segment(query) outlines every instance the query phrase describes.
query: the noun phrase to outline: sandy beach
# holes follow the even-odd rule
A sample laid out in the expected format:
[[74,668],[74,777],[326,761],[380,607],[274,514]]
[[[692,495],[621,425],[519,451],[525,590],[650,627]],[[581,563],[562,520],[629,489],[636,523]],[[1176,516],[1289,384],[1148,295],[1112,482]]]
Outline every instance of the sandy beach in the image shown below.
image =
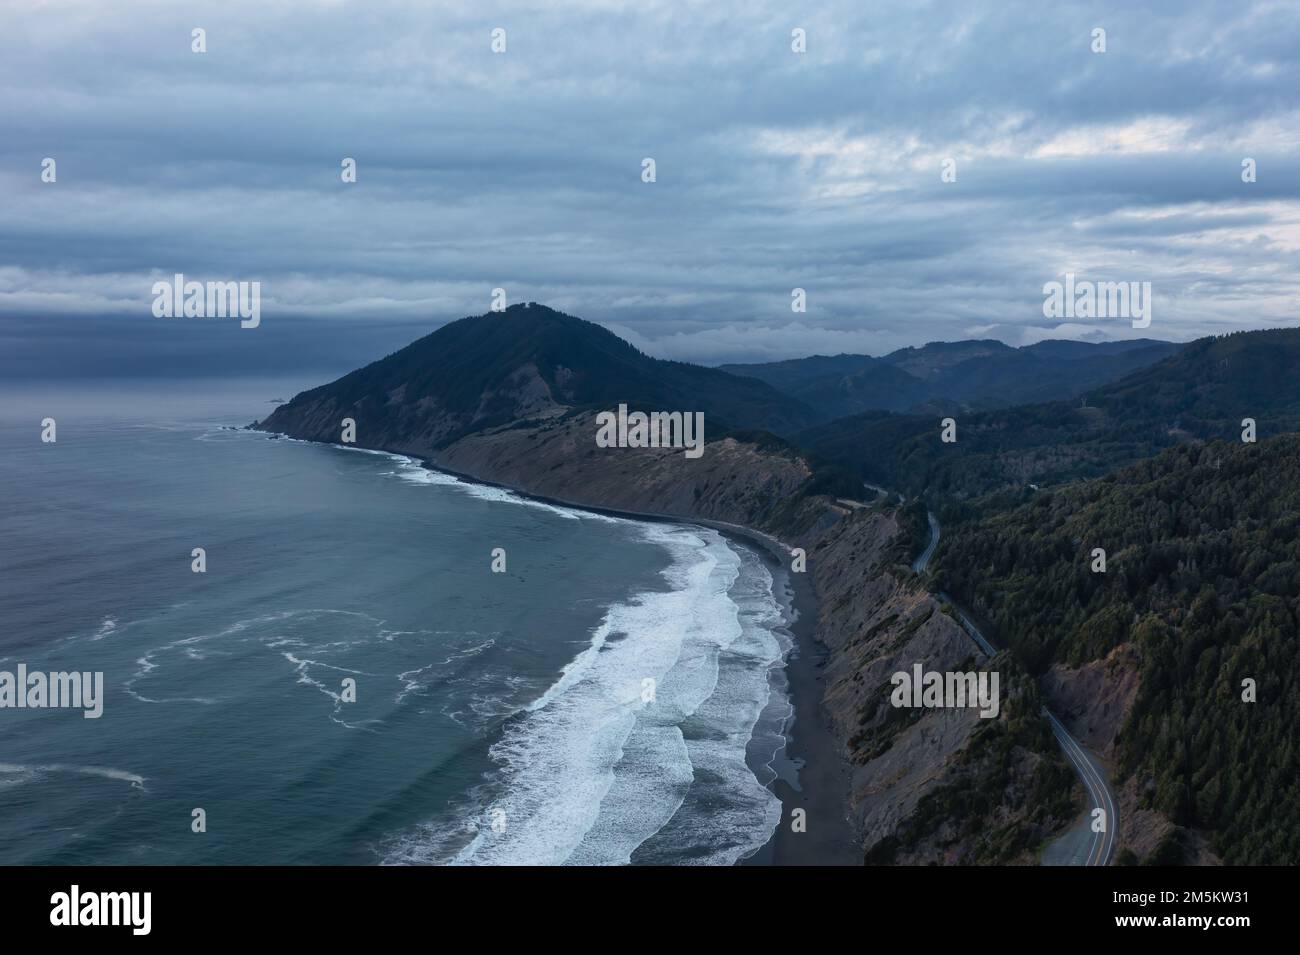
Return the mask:
[[[793,603],[798,615],[791,629],[796,644],[787,659],[786,673],[795,716],[787,731],[786,752],[790,773],[783,773],[772,788],[783,803],[783,820],[766,847],[746,862],[750,864],[799,865],[862,865],[862,856],[848,816],[849,766],[822,713],[823,671],[827,649],[816,638],[818,604],[809,574],[788,574],[793,589]],[[792,813],[797,807],[806,810],[806,832],[793,832]]]

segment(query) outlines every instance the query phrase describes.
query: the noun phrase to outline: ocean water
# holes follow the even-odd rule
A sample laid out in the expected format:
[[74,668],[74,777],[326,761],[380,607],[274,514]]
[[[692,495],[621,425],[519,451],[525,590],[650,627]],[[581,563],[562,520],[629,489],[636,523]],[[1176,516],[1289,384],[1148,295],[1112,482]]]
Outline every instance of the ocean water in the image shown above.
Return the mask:
[[[508,864],[735,863],[765,844],[780,819],[780,804],[768,787],[788,712],[781,661],[789,648],[783,583],[756,552],[705,528],[619,519],[558,507],[432,472],[405,457],[297,442],[236,429],[270,411],[269,398],[293,394],[288,385],[245,382],[235,387],[124,385],[0,392],[0,671],[103,671],[103,717],[86,720],[79,709],[0,709],[0,864]],[[39,440],[44,416],[57,420],[57,442]],[[207,573],[190,570],[194,547],[206,549]],[[495,547],[506,549],[507,572],[490,572]],[[191,831],[196,808],[206,815],[206,832]],[[355,680],[356,702],[344,700],[344,680]]]

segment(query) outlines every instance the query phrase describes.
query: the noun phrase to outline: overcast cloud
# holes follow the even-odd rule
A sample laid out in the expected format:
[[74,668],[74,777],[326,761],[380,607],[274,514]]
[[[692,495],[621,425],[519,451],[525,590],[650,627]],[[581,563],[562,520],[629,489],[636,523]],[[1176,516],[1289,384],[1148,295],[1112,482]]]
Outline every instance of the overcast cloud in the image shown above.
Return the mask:
[[[651,354],[708,363],[847,351],[875,354],[928,341],[990,336],[1017,345],[1052,337],[1185,339],[1240,329],[1298,324],[1300,307],[1300,3],[817,2],[453,3],[232,0],[210,3],[9,0],[0,18],[0,376],[241,373],[310,368],[343,370],[384,354],[450,320],[487,311],[493,287],[605,324]],[[262,325],[153,318],[151,284],[178,271],[192,279],[261,281]],[[1070,271],[1092,280],[1152,282],[1153,324],[1140,332],[1121,319],[1046,320],[1041,287]],[[807,313],[790,312],[793,287],[807,289]],[[357,159],[358,182],[340,181],[342,158]],[[191,53],[192,28],[206,29],[207,53]],[[57,160],[57,183],[41,182],[42,158]],[[657,182],[641,182],[642,158],[655,158]],[[807,31],[807,53],[791,52],[793,28]],[[489,49],[494,27],[506,29],[506,53]],[[1258,182],[1242,182],[1243,158],[1257,161]],[[1106,29],[1106,53],[1092,52],[1093,28]],[[941,182],[941,165],[956,160],[957,182]]]

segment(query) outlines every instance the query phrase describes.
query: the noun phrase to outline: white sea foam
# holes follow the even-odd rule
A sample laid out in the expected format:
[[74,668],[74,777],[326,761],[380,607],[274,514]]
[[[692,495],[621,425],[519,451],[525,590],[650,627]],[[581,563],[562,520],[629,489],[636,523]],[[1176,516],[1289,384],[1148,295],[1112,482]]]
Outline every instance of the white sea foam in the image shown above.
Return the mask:
[[[654,861],[731,864],[765,844],[780,819],[780,802],[754,775],[746,761],[746,752],[760,714],[769,703],[768,668],[780,664],[786,648],[775,635],[783,616],[772,595],[772,577],[753,551],[732,549],[720,538],[710,544],[726,551],[708,585],[709,596],[728,606],[702,607],[703,616],[687,628],[678,662],[661,682],[658,703],[646,711],[624,748],[624,758],[615,771],[616,779],[596,822],[568,862],[588,864],[624,860],[636,848],[644,846]],[[675,787],[659,773],[674,748],[681,747],[689,775]],[[658,802],[666,801],[670,793],[679,794],[670,820],[651,828]],[[680,725],[688,730],[673,737],[663,731]]]
[[[417,459],[407,455],[337,443],[328,446],[341,450],[387,458],[398,464],[398,469],[391,473],[403,480],[417,484],[452,487],[479,499],[523,506],[544,510],[566,519],[613,523],[636,523],[628,519],[550,503],[531,498],[512,490],[461,479],[452,474],[427,468]],[[299,444],[313,445],[321,443],[275,434],[274,439]],[[253,434],[265,439],[274,436],[259,432],[244,431],[240,434]]]
[[771,575],[755,553],[743,550],[741,571],[730,593],[738,609],[739,634],[718,652],[714,690],[692,716],[696,731],[687,738],[688,753],[697,778],[682,811],[646,850],[651,861],[676,860],[679,845],[693,848],[688,862],[729,865],[761,848],[780,821],[781,804],[765,784],[775,777],[768,766],[763,769],[766,779],[757,779],[746,759],[746,751],[757,741],[768,748],[780,730],[780,722],[758,729],[759,718],[767,709],[789,714],[784,682],[772,685],[772,668],[779,667],[791,644],[782,631],[783,615],[773,596]]
[[[341,683],[338,691],[312,676],[312,667],[322,668],[342,673],[374,676],[363,671],[333,665],[316,660],[296,657],[292,652],[282,651],[283,658],[293,665],[298,676],[297,683],[301,685],[310,686],[330,699],[334,703],[330,715],[331,720],[350,729],[365,729],[369,725],[381,721],[374,719],[351,722],[342,718],[342,714],[346,705],[341,692]],[[348,641],[345,645],[351,645],[353,641]]]
[[[159,660],[172,658],[202,663],[209,655],[226,655],[220,644],[248,633],[269,649],[290,645],[298,647],[310,646],[299,639],[280,635],[272,626],[300,618],[308,620],[327,615],[337,615],[367,620],[377,627],[383,622],[360,612],[315,608],[315,609],[279,611],[239,620],[221,629],[177,639],[148,650],[136,660],[137,669],[122,685],[127,694],[140,702],[154,704],[191,703],[211,705],[219,701],[211,697],[151,697],[137,689],[138,685],[150,679],[163,664]],[[305,664],[291,658],[299,674],[299,683],[317,683],[303,678],[304,669],[316,663],[309,659]],[[310,645],[316,650],[352,645],[357,642],[365,642],[364,638],[359,641],[338,641],[331,643]],[[268,640],[268,633],[278,634]],[[288,659],[292,656],[287,653],[281,653]],[[327,696],[336,696],[323,689]]]
[[[431,824],[399,838],[384,861],[477,864],[621,864],[676,817],[696,785],[708,785],[708,824],[681,826],[697,837],[721,822],[727,836],[676,847],[691,860],[730,863],[763,845],[780,819],[780,802],[754,778],[744,759],[753,726],[769,698],[767,669],[781,660],[784,649],[772,632],[781,614],[770,593],[771,579],[757,557],[739,554],[716,532],[695,527],[636,523],[644,537],[669,549],[674,563],[663,573],[672,590],[641,593],[610,609],[586,646],[553,683],[510,724],[490,753],[502,772],[475,823]],[[745,578],[740,589],[744,607],[732,598],[744,562]],[[642,700],[646,679],[654,680],[654,702]],[[492,831],[493,820],[505,821],[504,831]],[[697,783],[703,769],[710,776],[707,784]]]
[[584,520],[613,523],[626,522],[624,519],[549,503],[524,496],[512,490],[462,480],[456,476],[424,467],[420,462],[410,457],[395,454],[390,456],[399,464],[399,469],[394,473],[403,480],[418,484],[453,487],[481,500],[520,505],[543,510],[568,520]]
[[130,783],[132,787],[144,790],[146,779],[140,775],[109,767],[85,766],[66,764],[45,764],[41,765],[0,763],[0,774],[11,775],[26,781],[48,774],[76,774],[93,776]]

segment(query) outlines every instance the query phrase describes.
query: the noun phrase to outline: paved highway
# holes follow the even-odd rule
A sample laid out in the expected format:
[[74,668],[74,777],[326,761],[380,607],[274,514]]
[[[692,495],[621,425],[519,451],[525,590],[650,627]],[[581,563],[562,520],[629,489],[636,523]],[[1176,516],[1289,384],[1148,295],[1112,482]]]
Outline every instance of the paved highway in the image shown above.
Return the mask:
[[[1109,865],[1113,859],[1118,825],[1118,815],[1113,793],[1105,776],[1095,759],[1065,728],[1059,719],[1044,706],[1041,713],[1047,718],[1062,749],[1083,782],[1095,808],[1103,808],[1105,816],[1105,827],[1103,832],[1093,832],[1091,845],[1084,865],[1093,866]],[[1090,826],[1094,823],[1091,809],[1087,817]]]
[[940,530],[938,521],[932,512],[927,512],[930,532],[930,537],[927,545],[923,552],[913,563],[912,568],[914,572],[919,573],[924,572],[933,554],[938,542]]
[[[1094,832],[1084,865],[1095,866],[1109,865],[1113,858],[1118,826],[1118,814],[1114,795],[1104,772],[1097,761],[1068,731],[1059,719],[1044,706],[1042,712],[1047,719],[1060,746],[1082,782],[1095,808],[1103,808],[1105,815],[1105,828],[1103,832]],[[966,632],[989,658],[996,656],[996,650],[959,606],[941,591],[938,596],[949,603]],[[921,573],[925,571],[937,545],[941,526],[932,512],[927,512],[930,529],[930,538],[925,549],[912,565],[914,572]],[[1090,809],[1086,818],[1090,826],[1093,818]]]

